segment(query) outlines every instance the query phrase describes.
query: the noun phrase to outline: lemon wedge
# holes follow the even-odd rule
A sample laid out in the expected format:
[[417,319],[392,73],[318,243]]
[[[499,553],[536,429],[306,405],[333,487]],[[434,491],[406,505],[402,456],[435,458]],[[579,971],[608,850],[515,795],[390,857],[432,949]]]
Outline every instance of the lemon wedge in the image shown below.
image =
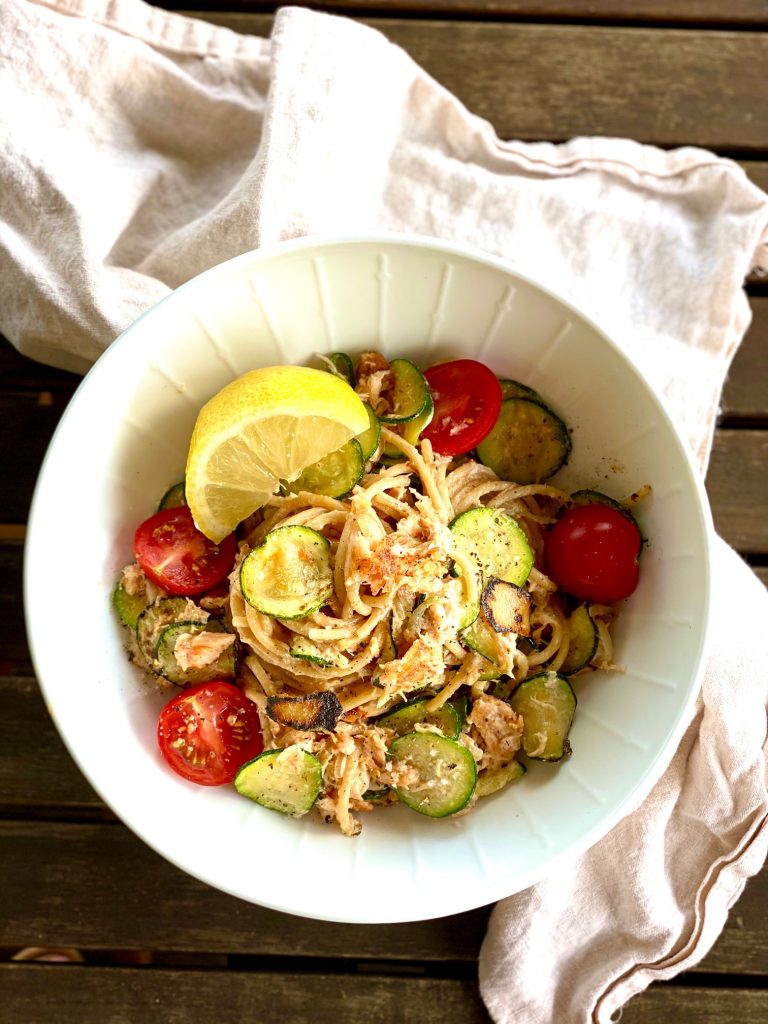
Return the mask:
[[212,541],[219,542],[242,521],[263,505],[278,488],[280,480],[292,481],[310,466],[368,428],[369,422],[365,404],[344,380],[324,371],[298,366],[279,366],[252,370],[223,387],[200,411],[191,438],[185,477],[185,495],[197,527]]

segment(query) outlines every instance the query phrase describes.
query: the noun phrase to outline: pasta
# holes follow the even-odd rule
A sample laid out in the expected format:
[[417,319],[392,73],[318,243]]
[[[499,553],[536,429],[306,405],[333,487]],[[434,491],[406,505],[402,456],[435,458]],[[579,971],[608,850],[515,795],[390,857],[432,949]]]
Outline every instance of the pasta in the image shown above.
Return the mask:
[[[296,743],[320,757],[327,786],[318,806],[327,821],[335,821],[347,835],[361,828],[353,813],[378,806],[367,794],[390,787],[395,782],[386,752],[394,734],[376,720],[415,692],[428,692],[427,711],[435,711],[464,687],[470,692],[469,729],[459,739],[472,750],[482,775],[511,762],[520,745],[519,727],[511,729],[515,740],[500,758],[488,717],[510,718],[501,697],[545,664],[556,672],[567,655],[570,637],[565,607],[555,585],[535,567],[526,586],[532,597],[531,644],[521,645],[515,634],[494,636],[500,674],[488,673],[488,660],[461,643],[457,613],[467,589],[475,585],[473,570],[457,549],[448,525],[460,512],[483,505],[510,512],[522,527],[534,552],[542,550],[542,532],[570,496],[547,483],[521,486],[498,479],[490,469],[472,460],[459,461],[435,455],[426,440],[419,449],[385,428],[381,440],[399,451],[404,459],[390,466],[375,462],[351,495],[340,501],[305,492],[272,498],[241,547],[241,557],[279,526],[308,525],[329,539],[334,567],[334,594],[326,607],[298,620],[278,620],[255,609],[243,598],[237,566],[231,577],[231,620],[247,652],[248,694],[262,710],[262,723],[269,744],[281,748]],[[333,733],[303,733],[280,725],[266,715],[266,698],[278,694],[306,694],[320,690],[334,690],[345,713]],[[612,656],[608,626],[614,613],[607,607],[597,613],[603,621],[600,650],[594,664],[608,667]],[[322,666],[291,656],[291,641],[297,634],[314,642]],[[390,638],[396,656],[382,662]],[[452,574],[458,561],[462,570],[459,578]],[[428,612],[417,615],[429,596]],[[481,708],[487,728],[479,726]]]

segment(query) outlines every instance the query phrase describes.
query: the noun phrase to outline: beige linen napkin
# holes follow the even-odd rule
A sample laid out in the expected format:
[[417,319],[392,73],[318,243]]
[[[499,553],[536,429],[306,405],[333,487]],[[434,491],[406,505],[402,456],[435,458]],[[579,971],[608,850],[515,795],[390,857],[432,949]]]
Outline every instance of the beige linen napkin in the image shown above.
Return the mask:
[[[409,231],[461,241],[502,256],[552,285],[603,324],[666,397],[703,470],[707,464],[722,381],[750,317],[741,282],[752,267],[768,266],[768,198],[732,163],[695,148],[666,152],[620,139],[577,139],[565,145],[506,143],[380,34],[351,21],[291,8],[279,12],[270,41],[248,38],[129,0],[52,0],[46,3],[4,0],[0,14],[0,328],[24,353],[56,365],[83,371],[136,315],[183,281],[214,263],[263,244],[303,234],[350,234],[381,230]],[[696,963],[708,951],[746,880],[764,862],[768,841],[765,730],[768,598],[752,573],[721,540],[714,554],[717,635],[696,714],[663,777],[642,805],[594,848],[528,891],[501,902],[494,912],[480,962],[483,997],[497,1022],[603,1022],[635,992]],[[738,594],[739,646],[734,650],[731,597]]]

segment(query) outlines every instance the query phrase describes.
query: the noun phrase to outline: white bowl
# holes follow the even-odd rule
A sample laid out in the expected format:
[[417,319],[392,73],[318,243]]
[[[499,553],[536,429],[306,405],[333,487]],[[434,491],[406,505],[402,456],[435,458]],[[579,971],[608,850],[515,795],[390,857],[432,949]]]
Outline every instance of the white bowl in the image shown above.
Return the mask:
[[[60,423],[42,468],[31,511],[25,565],[25,598],[30,647],[47,703],[72,756],[101,797],[139,837],[184,871],[245,900],[307,917],[350,922],[398,922],[457,913],[520,891],[594,843],[639,802],[666,766],[687,721],[701,679],[708,619],[710,518],[704,491],[687,449],[658,398],[624,354],[590,321],[547,288],[488,256],[428,239],[385,236],[324,241],[302,240],[243,255],[198,276],[151,309],[116,340],[85,378]],[[401,807],[364,816],[363,835],[349,839],[311,814],[297,821],[258,807],[227,787],[210,789],[185,782],[165,767],[156,748],[156,719],[164,701],[128,662],[110,597],[119,569],[131,559],[133,530],[154,508],[165,488],[183,476],[188,439],[199,407],[230,379],[256,366],[308,362],[317,351],[369,349],[410,356],[423,365],[462,354],[480,358],[502,375],[518,378],[543,393],[574,430],[570,464],[554,479],[565,487],[592,486],[620,497],[649,482],[654,493],[640,517],[648,539],[639,588],[623,607],[616,631],[616,659],[625,671],[598,673],[579,681],[572,756],[561,765],[534,765],[522,781],[483,801],[467,816],[435,822]]]

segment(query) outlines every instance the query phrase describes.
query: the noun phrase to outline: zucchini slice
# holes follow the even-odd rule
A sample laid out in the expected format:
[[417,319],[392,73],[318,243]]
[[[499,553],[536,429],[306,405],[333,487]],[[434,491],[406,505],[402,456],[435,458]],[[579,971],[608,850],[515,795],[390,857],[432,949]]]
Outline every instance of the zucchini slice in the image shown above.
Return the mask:
[[285,485],[288,493],[296,493],[303,491],[334,498],[340,498],[349,493],[362,477],[365,469],[365,460],[360,443],[356,438],[352,438],[336,451],[331,452],[315,463],[306,468],[299,476]]
[[311,694],[299,696],[268,696],[266,710],[269,718],[281,725],[299,730],[311,731],[316,730],[333,731],[343,711],[340,701],[333,691],[319,691]]
[[570,675],[586,667],[595,655],[598,644],[598,630],[590,615],[588,605],[582,604],[577,606],[568,618],[569,644],[566,656],[560,667],[560,672],[566,675]]
[[193,613],[194,607],[191,601],[182,597],[165,597],[157,600],[146,607],[137,620],[137,643],[146,660],[150,663],[154,662],[159,638],[164,628],[172,623],[180,621],[198,621],[205,623],[209,617],[201,609],[199,619],[194,618]]
[[[377,631],[381,629],[382,643],[381,651],[378,659],[377,668],[380,669],[387,663],[396,659],[398,655],[397,648],[394,638],[393,625],[393,616],[391,612],[386,622],[380,623],[377,627]],[[377,688],[382,689],[384,685],[380,682],[378,674],[375,673],[371,679],[371,685]]]
[[295,634],[291,641],[289,652],[291,657],[309,662],[320,667],[330,667],[341,668],[348,664],[348,657],[329,645],[321,646],[301,635]]
[[417,781],[395,787],[399,800],[413,810],[430,817],[437,818],[449,816],[462,809],[472,797],[477,781],[477,768],[474,758],[468,749],[457,741],[433,732],[410,732],[396,739],[389,748],[389,754],[396,767],[415,769],[418,775]]
[[478,458],[502,479],[522,484],[541,482],[555,474],[567,461],[571,448],[570,438],[565,424],[554,412],[540,402],[525,398],[511,398],[503,402],[499,416],[492,430],[476,447]]
[[637,525],[635,517],[629,509],[618,501],[601,492],[591,489],[583,489],[572,493],[570,497],[571,504],[575,505],[596,504],[604,505],[621,513]]
[[533,599],[528,591],[512,583],[492,577],[484,588],[481,600],[483,610],[490,625],[498,633],[506,634],[511,632],[524,637],[530,636],[531,632],[530,617]]
[[577,700],[574,692],[565,676],[548,670],[528,678],[516,688],[509,701],[511,708],[523,717],[523,751],[532,759],[550,762],[558,761],[571,752],[568,736],[574,716]]
[[390,368],[394,383],[390,398],[391,412],[379,417],[382,422],[390,424],[404,423],[414,420],[426,411],[431,397],[428,384],[422,373],[410,360],[398,358],[391,361]]
[[[426,404],[423,411],[415,418],[405,423],[399,428],[399,432],[405,441],[415,447],[418,445],[421,432],[428,426],[434,416],[434,402],[430,393],[428,391]],[[400,460],[406,458],[400,450],[390,443],[385,443],[382,455],[387,459]]]
[[121,582],[118,582],[113,592],[113,603],[123,624],[132,629],[136,629],[139,617],[147,607],[147,598],[145,594],[129,594]]
[[430,392],[428,390],[427,394],[425,404],[420,413],[414,419],[407,422],[403,428],[403,439],[414,446],[418,445],[421,432],[428,426],[432,419],[434,414],[434,402]]
[[503,674],[499,662],[498,635],[486,618],[485,614],[481,612],[470,626],[460,631],[457,636],[462,644],[488,661],[489,665],[479,677],[481,681],[496,680]]
[[397,798],[395,793],[388,787],[384,787],[377,789],[369,789],[363,794],[361,799],[380,806],[396,802]]
[[155,662],[160,674],[174,684],[180,686],[187,686],[219,679],[234,679],[237,674],[237,663],[236,642],[234,642],[217,656],[214,661],[206,665],[194,668],[183,669],[176,658],[176,645],[181,636],[190,634],[194,636],[204,633],[223,633],[227,632],[217,620],[210,620],[206,623],[187,621],[174,622],[164,627],[160,632],[156,647]]
[[311,809],[319,796],[322,785],[322,765],[316,756],[295,745],[285,748],[267,750],[242,766],[235,776],[234,783],[236,790],[242,795],[269,809],[293,816],[303,815]]
[[451,703],[444,703],[437,711],[430,712],[425,709],[429,698],[424,697],[411,700],[397,706],[377,720],[376,724],[392,729],[400,736],[413,731],[415,726],[420,724],[436,726],[446,736],[453,739],[457,739],[461,728],[461,722],[456,708]]
[[526,582],[533,566],[534,556],[525,533],[513,517],[497,509],[482,506],[468,510],[455,517],[450,526],[457,549],[476,563],[482,586],[493,577],[520,586]]
[[343,379],[353,388],[355,387],[355,377],[353,365],[351,357],[346,352],[334,352],[329,354],[326,358],[332,364],[334,373]]
[[369,421],[369,428],[362,433],[357,435],[355,439],[360,446],[364,463],[367,463],[374,455],[379,447],[380,442],[381,426],[380,422],[376,414],[368,403],[364,403]]
[[185,486],[184,481],[175,484],[168,489],[162,497],[158,506],[158,511],[176,507],[186,506],[187,504],[185,493]]
[[333,592],[333,577],[330,559],[330,543],[323,535],[309,527],[297,525],[276,528],[267,534],[262,544],[252,549],[242,563],[240,573],[241,588],[246,601],[263,614],[288,619],[305,617],[321,607],[329,600]]
[[503,402],[511,398],[525,398],[545,404],[546,404],[540,395],[532,388],[514,379],[508,378],[499,378],[499,382],[501,389]]
[[476,791],[478,798],[484,797],[497,792],[510,783],[522,778],[526,773],[527,769],[522,762],[515,760],[493,771],[483,771],[478,776]]

